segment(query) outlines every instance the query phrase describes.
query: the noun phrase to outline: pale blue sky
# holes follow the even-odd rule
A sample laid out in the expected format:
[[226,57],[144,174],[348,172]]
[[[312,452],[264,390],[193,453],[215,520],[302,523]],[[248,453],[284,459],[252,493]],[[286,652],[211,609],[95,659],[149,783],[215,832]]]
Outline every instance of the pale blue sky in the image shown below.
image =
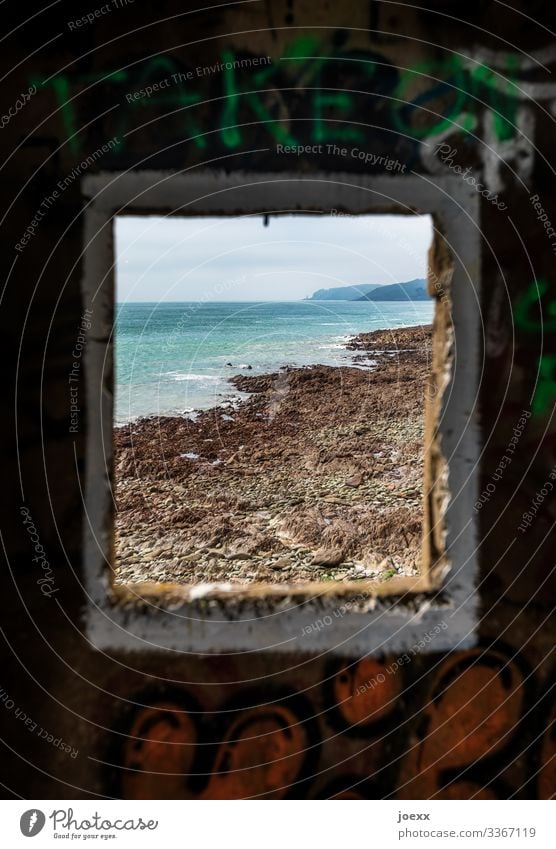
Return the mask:
[[174,218],[122,216],[116,219],[116,270],[118,302],[135,301],[233,301],[300,300],[318,289],[357,284],[389,284],[426,276],[426,253],[433,237],[430,216],[368,216],[292,215],[271,217],[266,228],[261,216],[217,218]]

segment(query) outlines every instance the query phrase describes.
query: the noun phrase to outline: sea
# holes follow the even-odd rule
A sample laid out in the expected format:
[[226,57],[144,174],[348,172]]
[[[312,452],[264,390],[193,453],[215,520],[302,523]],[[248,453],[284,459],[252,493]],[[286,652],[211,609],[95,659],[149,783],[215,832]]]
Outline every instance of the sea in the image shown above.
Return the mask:
[[115,424],[119,425],[146,416],[195,415],[196,411],[237,400],[238,392],[228,379],[237,374],[255,375],[276,371],[285,366],[305,366],[315,364],[338,366],[350,364],[353,354],[344,347],[349,338],[359,333],[382,329],[428,324],[432,322],[434,301],[370,302],[304,300],[281,302],[195,302],[123,303],[116,306],[115,348],[116,354]]

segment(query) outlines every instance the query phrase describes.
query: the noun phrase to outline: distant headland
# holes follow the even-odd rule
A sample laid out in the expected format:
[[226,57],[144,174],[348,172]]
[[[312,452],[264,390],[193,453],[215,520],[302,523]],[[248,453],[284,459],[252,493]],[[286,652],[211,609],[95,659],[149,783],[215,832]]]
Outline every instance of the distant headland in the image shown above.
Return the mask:
[[426,301],[431,299],[427,289],[427,282],[423,277],[408,281],[394,284],[379,285],[375,284],[364,284],[318,290],[304,300],[337,301]]

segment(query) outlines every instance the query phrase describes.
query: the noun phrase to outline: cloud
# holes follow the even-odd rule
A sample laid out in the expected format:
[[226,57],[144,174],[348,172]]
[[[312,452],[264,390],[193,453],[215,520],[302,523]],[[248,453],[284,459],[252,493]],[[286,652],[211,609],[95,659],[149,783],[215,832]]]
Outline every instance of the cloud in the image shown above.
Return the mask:
[[309,295],[318,288],[365,283],[376,284],[397,282],[425,275],[427,250],[432,238],[431,219],[427,216],[369,216],[337,217],[314,214],[270,217],[269,227],[264,227],[262,216],[219,218],[157,217],[124,216],[116,218],[116,268],[118,301],[194,301],[206,298],[217,300],[297,300]]

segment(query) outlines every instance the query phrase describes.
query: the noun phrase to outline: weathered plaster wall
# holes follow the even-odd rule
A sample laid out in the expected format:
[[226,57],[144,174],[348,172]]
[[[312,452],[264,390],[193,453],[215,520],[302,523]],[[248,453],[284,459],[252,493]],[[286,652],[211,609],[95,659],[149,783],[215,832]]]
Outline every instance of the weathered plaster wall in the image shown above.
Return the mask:
[[[341,792],[363,796],[546,797],[554,793],[554,701],[548,690],[553,679],[554,500],[551,496],[556,464],[552,411],[556,394],[555,303],[551,295],[555,242],[542,222],[556,222],[553,157],[555,87],[549,73],[556,59],[553,12],[542,4],[511,10],[496,3],[444,2],[427,11],[386,3],[254,2],[188,13],[195,3],[140,4],[138,0],[77,29],[68,26],[92,6],[63,3],[20,28],[4,51],[6,111],[29,89],[29,102],[3,125],[3,303],[5,414],[3,420],[4,520],[1,527],[8,558],[3,581],[5,659],[0,684],[5,793],[39,798],[102,795],[226,798],[262,794],[313,797]],[[355,149],[395,159],[421,177],[467,168],[507,209],[482,199],[482,338],[468,341],[480,347],[483,369],[479,402],[482,428],[481,577],[481,647],[472,651],[339,661],[305,655],[193,656],[93,652],[82,632],[81,495],[87,415],[81,392],[77,433],[70,433],[68,381],[83,313],[80,290],[83,223],[79,176],[103,170],[185,168],[206,164],[232,170],[379,170],[350,154]],[[53,571],[50,598],[41,589],[30,521]],[[271,63],[197,73],[197,68],[269,55]],[[277,153],[276,144],[324,145],[323,152],[294,157]],[[182,74],[156,93],[130,100],[127,95]],[[433,151],[440,141],[451,145],[452,167]],[[509,465],[496,472],[517,431]],[[327,152],[328,143],[349,149],[347,155]]]

